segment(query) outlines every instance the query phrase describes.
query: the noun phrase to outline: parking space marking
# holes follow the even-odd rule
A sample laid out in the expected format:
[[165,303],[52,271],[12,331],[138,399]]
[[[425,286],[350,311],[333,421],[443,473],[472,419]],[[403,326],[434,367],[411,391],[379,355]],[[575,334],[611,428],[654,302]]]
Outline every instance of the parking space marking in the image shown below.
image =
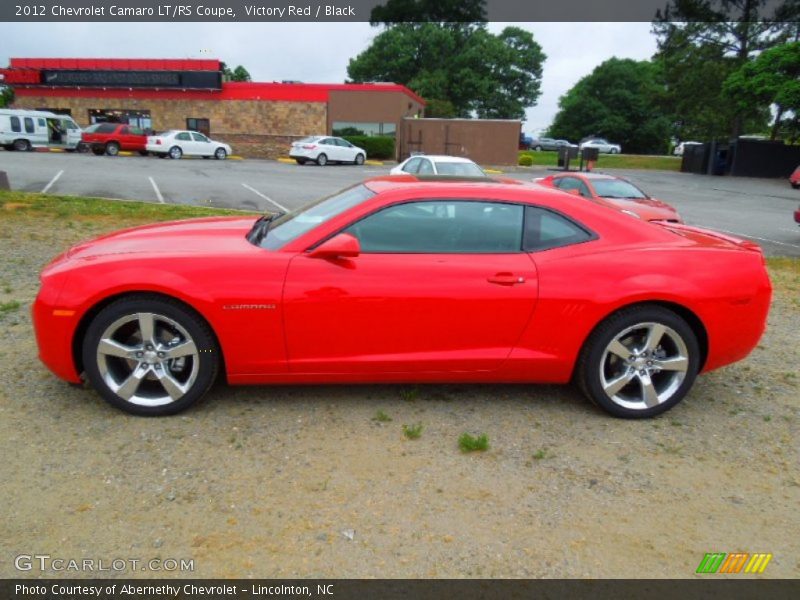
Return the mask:
[[764,242],[800,249],[800,245],[774,240],[769,238],[765,238],[739,232],[721,229],[716,227],[712,228],[723,233],[731,234],[737,236],[744,237]]
[[247,184],[243,183],[241,185],[245,188],[257,195],[268,202],[278,207],[282,211],[286,213],[290,212],[288,208],[287,208],[263,194],[254,188]]
[[157,185],[152,177],[148,177],[149,180],[151,184],[160,203],[165,203],[164,199]]
[[60,177],[63,174],[64,170],[60,170],[50,181],[43,189],[41,193],[47,193]]

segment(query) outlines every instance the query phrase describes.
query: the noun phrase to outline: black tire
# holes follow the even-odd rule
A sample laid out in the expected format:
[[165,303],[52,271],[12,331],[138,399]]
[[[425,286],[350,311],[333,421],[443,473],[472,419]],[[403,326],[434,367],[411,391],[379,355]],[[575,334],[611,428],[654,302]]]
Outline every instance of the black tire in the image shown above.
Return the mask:
[[800,183],[791,183],[791,186],[795,189],[800,189]]
[[533,150],[539,152],[537,151],[542,151],[542,147],[539,145],[538,145],[534,147]]
[[105,153],[105,149],[103,146],[97,145],[93,145],[91,148],[93,154],[97,156],[101,156]]
[[[179,302],[156,296],[143,294],[123,298],[113,302],[100,311],[91,322],[82,341],[82,358],[87,378],[100,395],[113,406],[132,414],[143,416],[161,416],[175,414],[196,403],[213,385],[219,369],[219,350],[210,327],[197,313]],[[130,356],[124,358],[98,351],[102,339],[109,339],[130,351]],[[156,346],[146,346],[140,319],[148,319],[147,315],[152,315],[152,340]],[[194,354],[175,358],[163,357],[166,353],[182,348],[190,348],[187,339],[195,344],[190,350],[183,350]],[[131,393],[126,400],[124,383],[133,382],[128,388]]]
[[118,156],[120,149],[120,145],[116,142],[108,142],[105,147],[105,153],[110,156]]
[[227,153],[225,149],[221,147],[217,148],[214,154],[214,158],[217,160],[225,160],[227,157]]
[[79,142],[76,146],[76,151],[79,153],[87,153],[91,150],[90,149],[89,145],[83,142]]
[[610,150],[610,154],[618,154],[619,151],[615,148],[613,148]]
[[18,139],[13,142],[13,146],[14,150],[23,152],[27,151],[31,151],[32,147],[30,142],[25,139]]
[[359,153],[355,158],[354,164],[359,165],[359,166],[364,164],[365,160],[365,158],[363,154]]
[[179,159],[182,157],[183,153],[181,148],[177,146],[173,146],[169,151],[169,157],[172,159]]
[[167,158],[167,154],[165,153],[157,153],[158,158],[163,159]]
[[326,166],[328,162],[328,158],[326,154],[322,153],[316,158],[316,163],[320,166]]
[[306,160],[306,159],[299,158],[295,158],[296,162],[299,165],[305,165],[307,161]]
[[15,150],[13,144],[7,144],[2,147],[7,151],[13,151]]
[[[585,343],[576,366],[575,377],[577,385],[589,399],[613,416],[632,419],[653,417],[670,409],[684,398],[695,381],[700,366],[700,350],[696,335],[684,319],[672,311],[657,305],[642,305],[624,309],[611,315],[597,326]],[[615,349],[631,349],[631,354],[625,358],[610,349],[614,341],[621,343]],[[648,335],[658,344],[648,353],[646,342]],[[649,407],[644,397],[651,391]],[[657,335],[651,333],[659,330],[664,327],[664,333]],[[659,365],[671,364],[670,368],[659,369]],[[676,368],[679,363],[685,367],[685,371]]]
[[146,150],[141,150],[137,152],[140,154],[138,155],[145,157],[149,156],[150,153]]

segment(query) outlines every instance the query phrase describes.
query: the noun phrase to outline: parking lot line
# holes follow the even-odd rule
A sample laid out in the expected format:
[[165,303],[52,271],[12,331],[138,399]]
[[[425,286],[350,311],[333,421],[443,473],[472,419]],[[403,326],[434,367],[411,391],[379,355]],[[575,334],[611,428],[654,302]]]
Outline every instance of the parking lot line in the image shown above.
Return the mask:
[[246,189],[254,193],[263,199],[278,207],[281,211],[285,212],[289,212],[289,209],[278,203],[247,184],[243,183],[241,185]]
[[151,184],[160,203],[165,203],[164,199],[157,185],[152,177],[148,177],[149,180]]
[[43,189],[41,193],[47,193],[49,189],[53,186],[60,177],[63,174],[64,170],[60,170],[50,181]]
[[744,237],[764,242],[800,249],[800,245],[780,241],[768,238],[765,238],[739,232],[721,229],[716,227],[712,228],[723,233],[727,233],[735,236]]

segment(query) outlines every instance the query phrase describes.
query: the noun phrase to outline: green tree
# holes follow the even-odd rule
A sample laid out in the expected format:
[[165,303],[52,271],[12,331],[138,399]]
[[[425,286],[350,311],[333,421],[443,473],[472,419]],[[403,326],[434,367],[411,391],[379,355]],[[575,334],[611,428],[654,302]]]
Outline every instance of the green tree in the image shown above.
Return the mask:
[[220,66],[222,66],[223,78],[226,81],[246,82],[251,81],[251,77],[246,68],[239,64],[235,69],[231,70],[223,61]]
[[531,33],[517,27],[507,27],[498,35],[490,34],[482,23],[463,24],[426,22],[422,23],[403,23],[390,25],[374,39],[370,47],[349,62],[348,77],[353,82],[384,81],[404,84],[424,98],[436,99],[438,108],[446,107],[453,116],[470,117],[475,114],[483,118],[522,118],[526,107],[534,106],[540,94],[542,67],[545,55]]
[[0,108],[10,106],[13,102],[15,97],[13,89],[11,87],[0,85]]
[[762,51],[800,35],[800,4],[795,0],[783,0],[778,3],[774,0],[671,0],[663,11],[658,11],[653,23],[653,32],[658,38],[658,51],[655,57],[663,69],[667,93],[667,106],[675,117],[675,135],[683,139],[721,137],[727,134],[737,136],[747,129],[759,130],[765,126],[767,118],[765,112],[730,103],[722,90],[727,77]]
[[723,88],[726,95],[742,112],[755,109],[774,107],[775,115],[770,138],[775,139],[780,129],[784,114],[790,113],[796,116],[800,113],[800,42],[793,42],[768,49],[753,60],[744,64],[727,78]]
[[622,145],[624,151],[634,153],[666,153],[671,122],[663,110],[664,95],[660,69],[657,64],[647,61],[612,58],[595,68],[591,74],[583,78],[559,100],[559,110],[549,130],[549,136],[577,141],[588,135],[597,135]]

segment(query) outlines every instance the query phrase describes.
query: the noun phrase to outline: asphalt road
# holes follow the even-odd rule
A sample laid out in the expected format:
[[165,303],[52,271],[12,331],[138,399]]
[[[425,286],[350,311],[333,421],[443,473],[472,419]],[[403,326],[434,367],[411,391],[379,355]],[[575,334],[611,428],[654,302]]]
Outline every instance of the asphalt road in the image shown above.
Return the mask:
[[[301,166],[266,160],[232,160],[222,161],[195,159],[174,160],[135,156],[114,158],[89,154],[33,153],[4,152],[0,150],[0,169],[7,172],[13,189],[69,195],[78,195],[257,210],[291,209],[367,178],[388,173],[390,166],[369,166],[335,165],[324,167],[312,165]],[[608,170],[627,177],[650,194],[674,205],[689,224],[712,228],[758,241],[769,256],[800,256],[800,228],[794,223],[792,214],[800,202],[800,193],[783,180],[703,176],[661,171]],[[512,169],[505,175],[524,180],[545,175],[549,172],[543,169]]]

